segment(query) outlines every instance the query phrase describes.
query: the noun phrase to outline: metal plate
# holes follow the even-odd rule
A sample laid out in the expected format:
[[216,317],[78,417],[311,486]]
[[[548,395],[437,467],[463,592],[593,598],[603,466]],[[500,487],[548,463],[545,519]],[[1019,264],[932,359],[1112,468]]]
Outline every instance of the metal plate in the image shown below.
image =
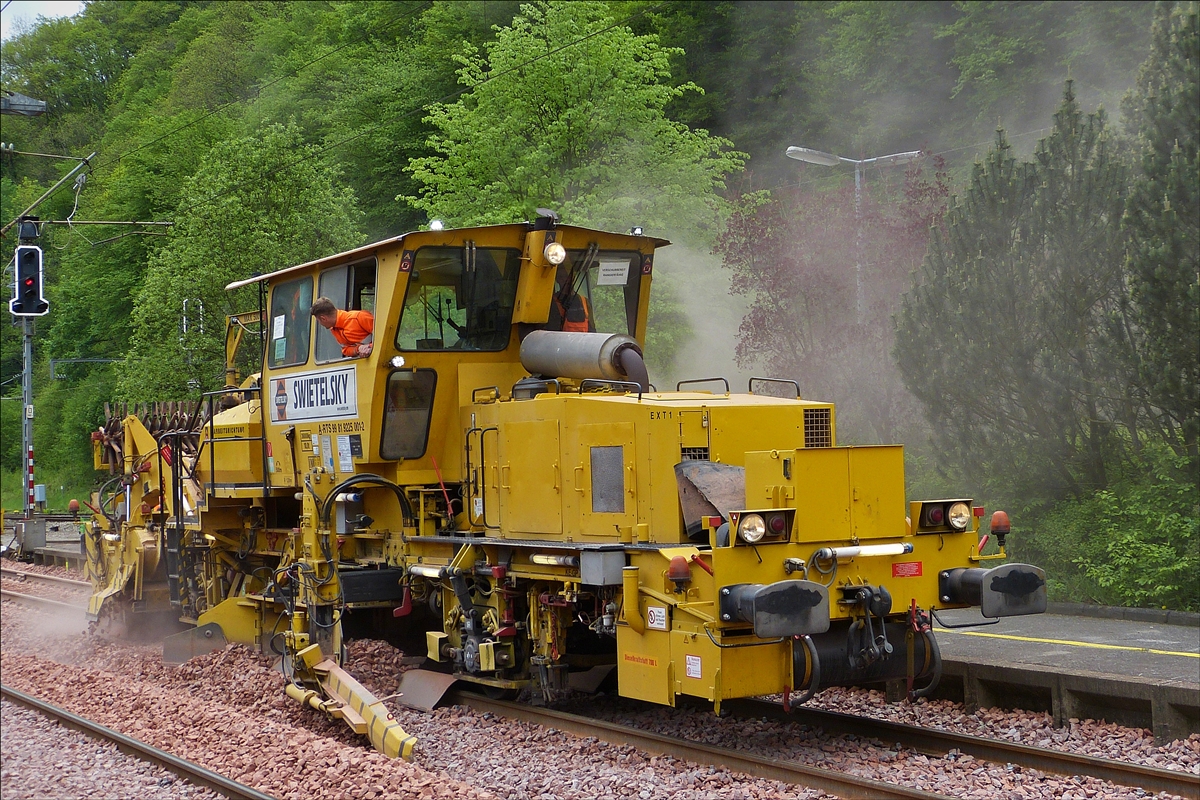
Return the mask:
[[397,702],[410,707],[428,711],[433,709],[457,679],[454,675],[418,669],[403,673],[398,690]]
[[981,597],[981,613],[990,618],[1044,613],[1047,608],[1047,588],[1044,570],[1038,567],[1021,563],[1009,563],[989,570],[982,576]]
[[617,668],[615,664],[608,664],[595,666],[585,671],[569,673],[568,680],[571,689],[591,694],[596,692],[599,687],[612,671]]
[[220,625],[216,623],[210,623],[167,637],[163,644],[163,662],[170,664],[181,664],[194,657],[225,648],[228,643]]

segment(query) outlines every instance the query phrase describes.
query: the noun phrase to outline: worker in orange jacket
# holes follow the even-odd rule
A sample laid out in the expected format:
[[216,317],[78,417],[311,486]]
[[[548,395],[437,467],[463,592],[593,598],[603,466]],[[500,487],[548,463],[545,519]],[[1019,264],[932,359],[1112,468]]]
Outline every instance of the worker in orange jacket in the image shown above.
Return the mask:
[[342,354],[346,357],[365,357],[371,353],[373,345],[372,341],[366,341],[372,336],[374,320],[371,312],[364,310],[347,311],[338,309],[330,299],[321,296],[312,304],[310,312],[320,325],[330,331],[335,340],[342,345]]
[[559,268],[556,278],[556,290],[553,296],[552,312],[548,329],[569,332],[590,332],[590,311],[586,298],[572,286],[572,274],[565,265]]

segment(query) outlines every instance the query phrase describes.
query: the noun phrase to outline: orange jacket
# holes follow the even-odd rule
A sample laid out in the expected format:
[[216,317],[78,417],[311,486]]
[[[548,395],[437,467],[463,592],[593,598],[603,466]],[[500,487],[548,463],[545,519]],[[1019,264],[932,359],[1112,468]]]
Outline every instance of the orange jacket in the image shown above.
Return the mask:
[[355,311],[338,310],[335,324],[329,330],[336,340],[343,345],[342,352],[343,356],[350,356],[355,355],[358,345],[368,338],[373,332],[373,315],[368,311],[363,310]]
[[570,299],[570,308],[566,307],[561,298],[555,293],[554,299],[561,321],[561,330],[565,332],[589,332],[589,311],[586,299],[580,294],[573,294]]

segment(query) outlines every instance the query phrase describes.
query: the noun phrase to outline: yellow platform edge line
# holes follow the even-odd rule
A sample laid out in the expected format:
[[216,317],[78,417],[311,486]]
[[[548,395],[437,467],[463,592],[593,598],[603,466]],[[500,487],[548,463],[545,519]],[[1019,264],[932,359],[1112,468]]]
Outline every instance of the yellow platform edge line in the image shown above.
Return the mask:
[[935,632],[962,635],[1030,642],[1065,645],[1088,648],[1143,652],[1160,655],[1188,657],[1200,659],[1200,652],[1191,652],[1171,651],[1137,647],[1075,641],[990,633],[986,632],[953,630],[940,627],[934,627]]

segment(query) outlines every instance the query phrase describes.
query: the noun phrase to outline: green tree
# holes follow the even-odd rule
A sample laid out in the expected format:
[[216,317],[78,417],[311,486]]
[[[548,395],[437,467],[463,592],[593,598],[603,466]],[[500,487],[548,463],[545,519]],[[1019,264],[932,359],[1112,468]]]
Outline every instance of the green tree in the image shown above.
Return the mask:
[[208,390],[223,384],[225,315],[257,308],[256,286],[231,293],[223,289],[227,283],[331,254],[361,243],[360,218],[352,191],[339,185],[337,172],[319,160],[317,147],[302,145],[296,126],[270,126],[261,133],[214,146],[183,190],[175,225],[165,245],[152,258],[133,310],[133,337],[117,389],[122,396],[137,400],[169,399],[194,396],[196,387]]
[[971,112],[990,124],[1001,113],[1023,127],[1037,123],[1057,85],[1071,75],[1084,77],[1078,88],[1093,103],[1101,102],[1116,89],[1119,97],[1143,50],[1150,22],[1150,6],[1143,2],[1061,2],[1054,0],[1015,2],[1007,1],[955,2],[956,19],[939,30],[937,35],[952,43],[951,63],[958,77],[951,97],[961,97]]
[[289,110],[307,98],[328,94],[324,118],[314,127],[328,141],[343,143],[334,152],[347,179],[359,198],[369,236],[378,239],[416,229],[426,221],[426,212],[413,206],[406,198],[417,195],[421,185],[407,170],[411,158],[432,153],[427,141],[433,130],[425,118],[424,106],[434,99],[451,97],[460,90],[451,54],[468,42],[477,47],[494,36],[493,27],[507,24],[518,10],[518,3],[489,0],[467,0],[451,3],[371,3],[354,6],[343,22],[343,38],[354,36],[362,42],[348,49],[345,64],[328,66],[326,79],[310,81],[324,85],[324,91],[293,80],[287,90],[299,96],[280,106]]
[[1080,498],[1060,502],[1033,524],[1033,533],[1016,538],[1012,556],[1046,568],[1053,599],[1074,602],[1086,601],[1112,605],[1161,607],[1195,611],[1200,610],[1200,583],[1196,579],[1200,561],[1200,487],[1186,475],[1187,461],[1159,443],[1149,443],[1138,457],[1117,468],[1110,487]]
[[1173,9],[1171,3],[1158,4],[1151,53],[1139,75],[1137,92],[1128,97],[1125,109],[1131,132],[1136,138],[1139,161],[1126,208],[1125,226],[1129,237],[1127,272],[1140,361],[1137,374],[1162,432],[1179,453],[1189,455],[1193,477],[1200,462],[1197,445],[1200,437],[1200,196],[1200,56],[1200,28],[1196,3]]
[[555,207],[567,221],[621,229],[638,222],[651,230],[713,231],[720,205],[718,194],[726,175],[740,167],[743,156],[729,149],[732,143],[668,120],[663,108],[683,93],[701,91],[695,84],[672,85],[668,61],[675,50],[661,47],[654,35],[639,36],[613,20],[606,4],[597,2],[545,2],[522,6],[522,14],[485,46],[486,55],[468,44],[459,55],[459,81],[469,89],[456,103],[432,105],[428,119],[437,131],[428,142],[436,154],[411,160],[410,172],[423,185],[418,196],[407,198],[414,205],[457,225],[508,222],[531,218],[537,206]]
[[984,163],[977,164],[966,194],[951,201],[944,235],[936,230],[923,266],[897,317],[897,358],[907,386],[923,403],[937,440],[949,458],[969,476],[1008,498],[1057,498],[1107,486],[1107,461],[1120,454],[1124,439],[1116,432],[1123,402],[1113,395],[1130,383],[1118,359],[1108,358],[1109,325],[1122,300],[1120,219],[1125,197],[1126,171],[1115,155],[1103,112],[1084,116],[1069,84],[1050,135],[1039,143],[1033,161],[1018,164],[1002,131]]

